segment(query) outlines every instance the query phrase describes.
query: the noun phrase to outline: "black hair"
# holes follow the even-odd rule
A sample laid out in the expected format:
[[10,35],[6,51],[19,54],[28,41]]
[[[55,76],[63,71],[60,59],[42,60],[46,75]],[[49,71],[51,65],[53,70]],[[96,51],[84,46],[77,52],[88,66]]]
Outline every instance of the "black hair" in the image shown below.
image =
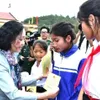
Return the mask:
[[88,0],[81,5],[77,16],[80,21],[84,21],[89,25],[88,19],[90,14],[93,14],[96,18],[97,16],[100,24],[100,0]]
[[49,34],[50,30],[48,27],[44,26],[43,25],[40,29],[40,33],[42,29],[46,29]]
[[43,49],[43,50],[47,52],[48,46],[46,42],[47,41],[41,40],[36,40],[33,44],[33,51],[35,47],[37,44]]
[[82,27],[80,23],[79,25],[78,28],[81,32],[82,31]]
[[58,23],[52,26],[54,27],[51,28],[51,32],[49,33],[54,34],[57,36],[60,36],[64,38],[66,38],[69,34],[71,37],[71,43],[75,38],[76,36],[74,32],[74,26],[70,23],[64,22],[60,22]]
[[[82,30],[82,27],[80,23],[78,27],[78,28],[81,32],[79,41],[78,48],[80,49],[83,42],[85,38],[85,36]],[[85,54],[87,51],[89,46],[89,42],[90,41],[86,40],[86,49]]]
[[[34,33],[30,31],[26,31],[26,38],[30,38],[30,36]],[[29,33],[29,37],[28,35]]]
[[30,37],[30,41],[28,43],[29,46],[32,46],[34,42],[35,41],[39,38],[37,37],[40,37],[40,33],[37,31],[35,32],[31,35],[30,35],[29,39]]
[[23,26],[21,23],[13,20],[11,21],[9,21],[4,24],[0,29],[0,49],[5,50],[6,51],[11,49],[11,43],[16,40],[16,37],[20,34],[24,27]]

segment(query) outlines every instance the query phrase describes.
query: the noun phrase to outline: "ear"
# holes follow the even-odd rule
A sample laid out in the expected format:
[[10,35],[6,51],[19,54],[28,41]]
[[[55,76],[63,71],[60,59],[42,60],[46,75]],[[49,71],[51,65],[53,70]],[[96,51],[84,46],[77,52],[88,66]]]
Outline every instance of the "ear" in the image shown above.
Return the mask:
[[95,16],[92,14],[90,14],[88,19],[89,21],[90,26],[93,27],[95,24]]
[[66,40],[68,43],[71,42],[71,38],[72,39],[70,35],[69,34],[66,38]]

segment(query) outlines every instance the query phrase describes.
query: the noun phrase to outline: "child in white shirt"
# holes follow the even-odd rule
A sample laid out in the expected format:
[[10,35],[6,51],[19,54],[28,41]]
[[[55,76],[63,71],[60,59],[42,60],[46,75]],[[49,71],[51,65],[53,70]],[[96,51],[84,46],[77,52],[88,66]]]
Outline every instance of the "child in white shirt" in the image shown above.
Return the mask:
[[34,42],[33,47],[33,53],[36,60],[33,66],[32,65],[31,74],[32,75],[35,77],[36,75],[36,77],[39,76],[44,76],[44,78],[41,78],[43,79],[37,81],[36,84],[37,88],[37,92],[42,92],[46,91],[43,87],[44,84],[46,80],[47,75],[50,70],[50,61],[51,59],[49,53],[47,53],[48,51],[48,46],[46,42],[42,40],[38,40]]

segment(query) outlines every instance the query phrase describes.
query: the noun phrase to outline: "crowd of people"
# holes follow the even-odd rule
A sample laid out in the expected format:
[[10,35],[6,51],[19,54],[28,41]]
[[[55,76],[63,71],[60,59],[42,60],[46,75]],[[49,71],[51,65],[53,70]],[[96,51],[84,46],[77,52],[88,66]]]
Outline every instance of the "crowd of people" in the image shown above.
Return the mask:
[[[6,22],[3,26],[0,27],[0,100],[100,100],[99,75],[100,76],[99,66],[100,52],[100,42],[99,44],[100,38],[100,0],[86,0],[80,7],[78,12],[77,17],[79,21],[78,33],[76,34],[74,30],[74,26],[71,23],[67,22],[60,22],[53,24],[50,30],[48,27],[44,26],[40,28],[40,33],[36,32],[37,33],[27,32],[26,32],[24,27],[21,22],[11,20],[11,21]],[[57,86],[51,88],[51,89],[47,90],[44,87],[46,80],[48,77],[49,73],[53,73],[53,74],[61,77],[60,81]],[[36,87],[36,92],[32,91],[30,91],[33,85],[34,86]],[[28,87],[31,86],[29,91],[27,91],[27,87]]]

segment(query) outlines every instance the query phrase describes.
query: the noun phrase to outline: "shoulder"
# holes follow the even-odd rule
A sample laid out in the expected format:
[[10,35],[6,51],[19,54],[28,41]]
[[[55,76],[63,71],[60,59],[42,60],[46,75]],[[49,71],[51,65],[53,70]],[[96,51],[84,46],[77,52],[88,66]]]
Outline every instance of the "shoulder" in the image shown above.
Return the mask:
[[0,70],[5,69],[9,69],[9,65],[7,60],[5,56],[4,55],[0,53]]
[[32,69],[36,68],[37,66],[37,61],[35,61],[32,67]]
[[84,51],[83,53],[83,51],[78,49],[75,54],[76,56],[77,54],[77,58],[78,57],[81,58],[79,57],[86,58],[86,55]]

